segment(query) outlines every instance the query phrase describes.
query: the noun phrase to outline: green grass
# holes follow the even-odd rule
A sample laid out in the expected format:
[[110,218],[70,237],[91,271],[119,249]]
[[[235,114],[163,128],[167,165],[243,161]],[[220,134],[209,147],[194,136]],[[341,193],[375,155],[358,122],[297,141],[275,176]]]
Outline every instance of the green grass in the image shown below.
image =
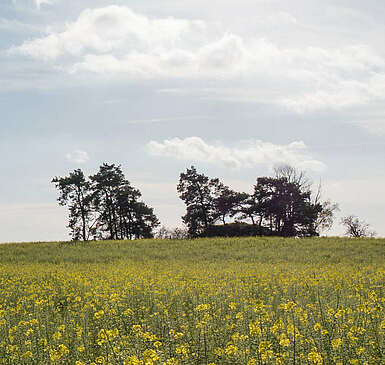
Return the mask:
[[39,264],[96,264],[100,263],[111,264],[127,260],[138,262],[156,261],[160,264],[166,264],[177,261],[193,263],[199,261],[215,263],[236,261],[240,263],[256,264],[260,263],[273,265],[280,264],[306,264],[319,265],[338,264],[347,265],[385,263],[385,239],[318,238],[301,239],[283,238],[265,238],[218,238],[187,240],[160,240],[112,241],[68,242],[4,244],[0,246],[0,264],[13,263],[19,265],[32,263]]

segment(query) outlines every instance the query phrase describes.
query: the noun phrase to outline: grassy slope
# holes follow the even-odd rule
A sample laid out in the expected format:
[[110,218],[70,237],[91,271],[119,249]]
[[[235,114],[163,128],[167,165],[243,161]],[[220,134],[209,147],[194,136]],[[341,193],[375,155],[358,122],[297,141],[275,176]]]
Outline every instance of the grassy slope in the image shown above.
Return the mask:
[[264,238],[213,238],[181,241],[173,240],[106,241],[96,242],[76,242],[5,244],[0,246],[0,264],[73,264],[77,265],[90,264],[112,264],[124,261],[149,263],[154,262],[160,265],[167,265],[172,262],[187,263],[192,265],[205,263],[270,264],[274,265],[309,264],[320,266],[333,264],[350,265],[375,264],[383,265],[385,261],[385,239],[312,238],[308,239]]

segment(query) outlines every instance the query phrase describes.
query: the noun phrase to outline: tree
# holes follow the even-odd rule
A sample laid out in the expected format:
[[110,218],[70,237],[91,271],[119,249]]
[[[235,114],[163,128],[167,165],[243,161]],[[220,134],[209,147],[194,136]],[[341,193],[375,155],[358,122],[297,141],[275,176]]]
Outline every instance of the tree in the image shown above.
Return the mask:
[[242,204],[249,195],[245,193],[240,193],[232,190],[228,187],[220,184],[216,193],[217,197],[213,199],[214,201],[214,222],[221,221],[225,226],[227,217],[232,218],[242,213]]
[[293,183],[297,185],[302,191],[306,190],[307,191],[311,190],[312,181],[307,175],[305,171],[301,171],[292,166],[287,164],[283,164],[278,166],[274,168],[274,174],[276,179],[285,178],[288,183]]
[[155,237],[159,239],[175,239],[180,240],[189,238],[188,237],[188,230],[185,228],[178,228],[180,227],[174,228],[168,228],[164,226],[161,226],[156,233]]
[[91,186],[93,199],[92,201],[95,210],[99,213],[98,222],[98,229],[105,232],[109,232],[108,239],[120,239],[121,237],[119,228],[118,205],[118,200],[119,193],[128,182],[125,178],[120,166],[110,165],[105,163],[99,167],[99,172],[94,175],[90,176],[92,184]]
[[53,178],[52,182],[59,191],[59,196],[58,200],[59,204],[63,206],[68,205],[69,209],[69,222],[68,226],[71,231],[72,240],[77,240],[81,239],[87,241],[93,232],[92,221],[94,220],[94,216],[91,204],[90,184],[86,179],[81,169],[76,169],[66,177],[57,177]]
[[274,178],[268,177],[261,177],[257,179],[257,183],[254,188],[254,197],[256,204],[257,213],[260,217],[260,228],[265,221],[271,234],[286,236],[309,236],[316,235],[315,224],[318,215],[322,208],[321,204],[313,204],[311,200],[311,191],[306,190],[302,190],[300,185],[296,182],[289,182],[287,177]]
[[[217,178],[211,179],[203,174],[199,174],[193,166],[180,176],[178,191],[187,208],[186,213],[182,218],[188,228],[190,236],[219,235],[232,235],[249,233],[256,234],[265,234],[285,236],[310,236],[317,235],[317,220],[323,208],[322,204],[318,202],[319,196],[318,192],[313,202],[310,181],[303,172],[299,172],[294,168],[285,165],[275,170],[276,177],[262,177],[258,178],[252,195],[234,191],[220,182]],[[327,215],[326,208],[330,210],[330,206],[325,204],[325,217],[319,224],[327,225],[329,216]],[[227,218],[232,219],[230,227],[226,227],[228,223]],[[241,221],[243,220],[251,221],[251,224]]]
[[184,173],[181,173],[177,190],[181,199],[186,203],[186,214],[181,218],[188,228],[189,236],[196,237],[200,235],[212,224],[218,219],[218,213],[216,209],[216,200],[220,195],[224,185],[219,182],[219,179],[210,179],[203,174],[199,174],[194,166],[193,166]]
[[337,203],[334,203],[329,199],[325,201],[321,202],[322,194],[322,187],[320,182],[315,192],[312,192],[312,181],[307,175],[305,171],[300,171],[292,166],[286,164],[274,168],[275,178],[286,178],[289,183],[294,183],[302,191],[310,192],[313,204],[315,206],[320,204],[322,208],[317,217],[314,227],[318,235],[322,232],[330,230],[333,224],[336,212],[340,211]]
[[346,227],[346,232],[345,234],[351,237],[359,238],[360,237],[373,237],[377,234],[376,233],[375,231],[370,230],[370,225],[368,224],[364,221],[353,215],[351,215],[341,218],[341,224]]
[[130,186],[128,182],[117,192],[117,200],[118,222],[117,224],[121,239],[126,238],[130,239],[137,238],[149,238],[153,237],[153,229],[159,225],[159,222],[154,213],[153,208],[148,207],[144,202],[140,201],[141,195],[140,191]]
[[95,175],[90,176],[88,180],[80,169],[74,171],[67,177],[55,177],[52,181],[60,191],[59,204],[69,206],[69,226],[73,240],[83,239],[88,240],[90,236],[97,238],[121,239],[148,238],[153,237],[153,230],[160,224],[153,209],[140,200],[141,194],[139,190],[131,186],[125,178],[120,166],[103,164]]
[[[143,238],[153,238],[154,236],[153,230],[157,227],[160,223],[155,214],[153,208],[148,207],[143,201],[138,201],[133,204],[132,209],[133,207],[132,216],[133,216],[132,229],[133,234],[136,239]],[[129,235],[131,236],[125,237],[131,239],[133,235]]]
[[327,200],[320,204],[322,205],[322,209],[319,213],[315,224],[316,231],[320,234],[322,232],[330,230],[334,222],[335,214],[335,213],[339,211],[339,205],[336,203],[331,202],[330,200]]
[[153,208],[148,207],[144,202],[140,201],[141,195],[140,191],[131,186],[125,178],[120,166],[104,164],[99,168],[99,172],[90,177],[92,183],[91,187],[92,191],[92,201],[94,209],[98,212],[98,229],[103,238],[103,231],[108,233],[107,239],[119,239],[148,238],[153,237],[153,229],[160,224],[154,213]]

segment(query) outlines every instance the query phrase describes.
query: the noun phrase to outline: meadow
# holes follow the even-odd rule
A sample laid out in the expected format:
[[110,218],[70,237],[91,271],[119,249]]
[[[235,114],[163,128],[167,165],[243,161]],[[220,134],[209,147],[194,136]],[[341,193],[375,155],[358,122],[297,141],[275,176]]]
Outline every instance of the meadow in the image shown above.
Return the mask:
[[0,364],[148,364],[249,364],[385,364],[385,239],[312,238],[308,239],[263,238],[220,238],[188,240],[155,240],[5,244],[0,246]]

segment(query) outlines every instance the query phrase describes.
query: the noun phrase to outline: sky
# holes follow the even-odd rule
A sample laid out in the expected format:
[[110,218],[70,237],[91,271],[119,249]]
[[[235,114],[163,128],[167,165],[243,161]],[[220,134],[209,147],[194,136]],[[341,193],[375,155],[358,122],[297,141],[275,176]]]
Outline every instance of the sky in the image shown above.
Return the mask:
[[[321,181],[323,198],[339,203],[339,217],[353,214],[366,221],[381,236],[385,236],[384,214],[385,192],[385,2],[376,0],[231,0],[211,1],[193,0],[1,0],[0,8],[0,150],[2,157],[2,172],[0,182],[0,242],[63,240],[69,239],[66,208],[57,205],[57,193],[51,181],[54,176],[63,176],[80,167],[87,175],[94,174],[103,162],[120,164],[128,180],[142,192],[144,202],[153,207],[162,224],[168,227],[180,227],[184,206],[176,191],[179,174],[191,165],[210,177],[216,177],[235,190],[251,193],[257,177],[271,175],[274,167],[281,164],[289,164],[307,173],[317,185]],[[345,233],[337,221],[329,234],[339,235]]]

